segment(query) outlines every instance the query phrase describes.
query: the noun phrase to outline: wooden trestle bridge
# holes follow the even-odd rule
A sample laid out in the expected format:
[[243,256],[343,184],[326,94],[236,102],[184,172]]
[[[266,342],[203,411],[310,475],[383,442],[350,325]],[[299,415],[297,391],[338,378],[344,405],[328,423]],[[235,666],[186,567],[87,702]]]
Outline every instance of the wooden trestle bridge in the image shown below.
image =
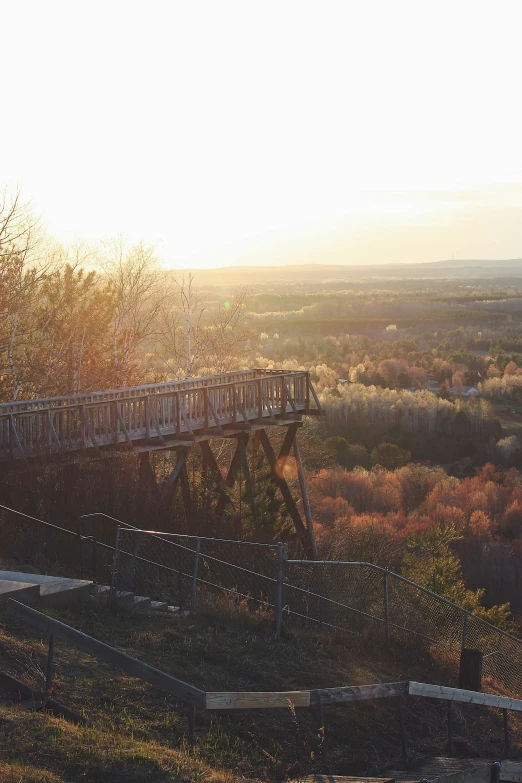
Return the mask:
[[[186,462],[189,449],[198,443],[201,448],[205,467],[220,490],[215,515],[221,516],[230,500],[229,493],[242,469],[249,489],[250,477],[246,448],[251,433],[264,450],[274,478],[309,558],[316,555],[315,540],[296,434],[304,416],[322,414],[321,407],[308,372],[255,369],[172,382],[83,394],[0,404],[0,463],[6,467],[62,458],[65,462],[113,457],[115,452],[138,453],[140,461],[140,481],[149,486],[154,483],[164,503],[170,498],[179,481],[186,510],[190,514],[190,498]],[[157,450],[175,450],[177,455],[175,467],[162,486],[158,488],[149,459],[149,452]],[[213,438],[235,438],[237,443],[226,477],[222,476],[209,442]],[[284,466],[293,448],[296,461],[305,523],[284,476]],[[273,426],[287,428],[280,454],[276,455],[265,430]]]

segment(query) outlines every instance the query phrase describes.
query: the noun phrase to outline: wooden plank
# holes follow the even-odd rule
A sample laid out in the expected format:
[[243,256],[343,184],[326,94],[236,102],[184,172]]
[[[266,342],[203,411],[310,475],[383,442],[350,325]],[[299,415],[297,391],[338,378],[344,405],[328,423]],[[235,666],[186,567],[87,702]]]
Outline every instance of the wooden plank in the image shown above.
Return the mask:
[[310,692],[311,703],[336,703],[357,701],[396,697],[402,695],[407,695],[409,683],[405,682],[389,683],[380,683],[372,685],[356,686],[348,686],[336,688],[322,689],[315,689]]
[[206,692],[206,709],[212,710],[225,709],[247,709],[270,708],[310,707],[310,691],[289,691],[286,692]]
[[182,701],[200,707],[205,707],[205,692],[196,688],[95,639],[61,622],[12,600],[8,605],[8,611],[21,618],[29,624],[70,644],[79,650],[93,656],[98,660],[109,664],[121,669],[129,675],[147,682],[160,690],[170,693]]
[[466,690],[444,686],[421,683],[410,681],[408,691],[409,695],[421,696],[430,698],[434,698],[472,704],[487,706],[522,712],[522,700],[491,694]]
[[302,778],[297,779],[292,783],[395,783],[395,779],[386,777],[379,778],[373,777],[324,775],[320,774],[309,776]]

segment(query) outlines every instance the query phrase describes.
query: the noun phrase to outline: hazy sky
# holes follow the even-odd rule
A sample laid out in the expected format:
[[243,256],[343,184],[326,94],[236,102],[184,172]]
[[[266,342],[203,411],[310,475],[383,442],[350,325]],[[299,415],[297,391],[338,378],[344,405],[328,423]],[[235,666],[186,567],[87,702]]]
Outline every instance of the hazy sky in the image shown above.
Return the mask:
[[164,2],[19,0],[2,4],[0,48],[0,182],[19,183],[58,239],[102,237],[122,232],[157,244],[163,259],[173,266],[212,266],[235,263],[428,261],[446,258],[522,257],[522,123],[520,38],[522,2],[443,0],[269,1],[187,0]]

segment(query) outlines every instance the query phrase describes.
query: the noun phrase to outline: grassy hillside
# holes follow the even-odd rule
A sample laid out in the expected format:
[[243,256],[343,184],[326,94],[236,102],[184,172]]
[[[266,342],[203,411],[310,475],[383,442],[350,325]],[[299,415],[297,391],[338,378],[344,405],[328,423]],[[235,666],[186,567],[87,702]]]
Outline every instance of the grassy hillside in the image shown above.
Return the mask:
[[[87,717],[92,725],[83,728],[46,714],[26,713],[9,701],[9,695],[0,693],[0,778],[4,781],[123,781],[134,783],[149,781],[280,781],[319,769],[318,744],[309,710],[240,711],[220,714],[196,713],[197,752],[190,756],[186,738],[186,710],[173,699],[57,641],[55,656],[56,670],[54,697]],[[209,690],[281,690],[393,681],[409,679],[455,685],[454,665],[431,657],[429,651],[381,647],[361,639],[293,631],[278,643],[272,639],[267,618],[265,630],[242,613],[181,619],[168,615],[110,614],[104,607],[56,611],[53,616],[199,687]],[[401,754],[396,703],[381,701],[329,707],[325,709],[331,771],[341,774],[374,773],[397,761]],[[40,688],[44,678],[46,646],[39,633],[5,615],[0,615],[0,668]],[[458,755],[500,756],[503,720],[500,712],[465,706],[455,709],[455,750]],[[411,757],[444,753],[446,738],[446,704],[409,698],[404,705],[409,749]],[[514,738],[520,734],[522,723],[510,717]]]

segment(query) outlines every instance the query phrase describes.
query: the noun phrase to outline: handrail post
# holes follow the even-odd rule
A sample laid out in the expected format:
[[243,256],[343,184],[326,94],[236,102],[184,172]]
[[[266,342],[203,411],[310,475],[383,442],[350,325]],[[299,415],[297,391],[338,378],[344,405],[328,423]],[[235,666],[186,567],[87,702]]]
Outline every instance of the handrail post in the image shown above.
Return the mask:
[[114,604],[114,600],[116,589],[116,580],[119,566],[120,552],[120,535],[121,527],[118,525],[117,529],[115,547],[111,579],[111,584],[109,598],[109,608],[112,609]]
[[281,386],[281,410],[283,415],[286,414],[287,395],[286,392],[286,384],[285,375],[282,375],[280,380]]
[[284,576],[284,566],[286,559],[286,548],[284,544],[279,542],[277,546],[277,576],[276,585],[275,608],[275,638],[278,639],[280,638],[282,622],[283,592]]
[[54,653],[54,635],[49,633],[48,650],[47,664],[46,671],[46,677],[44,694],[47,698],[50,694],[52,686],[53,673]]
[[389,594],[388,573],[389,572],[385,571],[384,576],[384,605],[385,621],[386,641],[388,645],[390,642],[390,629],[389,606]]
[[97,549],[96,526],[96,519],[97,518],[93,517],[92,526],[92,547],[93,545],[92,554],[92,580],[93,584],[96,584],[97,566]]
[[190,609],[190,615],[192,615],[194,611],[196,595],[198,574],[199,561],[200,553],[201,539],[198,537],[196,541],[195,557],[192,584],[191,590]]
[[204,410],[205,427],[208,431],[209,425],[209,409],[208,390],[205,386],[203,390]]
[[236,424],[237,422],[237,407],[236,390],[236,386],[234,382],[232,384],[232,413],[233,423]]
[[189,705],[188,712],[188,736],[190,753],[192,753],[194,749],[195,743],[195,705]]

